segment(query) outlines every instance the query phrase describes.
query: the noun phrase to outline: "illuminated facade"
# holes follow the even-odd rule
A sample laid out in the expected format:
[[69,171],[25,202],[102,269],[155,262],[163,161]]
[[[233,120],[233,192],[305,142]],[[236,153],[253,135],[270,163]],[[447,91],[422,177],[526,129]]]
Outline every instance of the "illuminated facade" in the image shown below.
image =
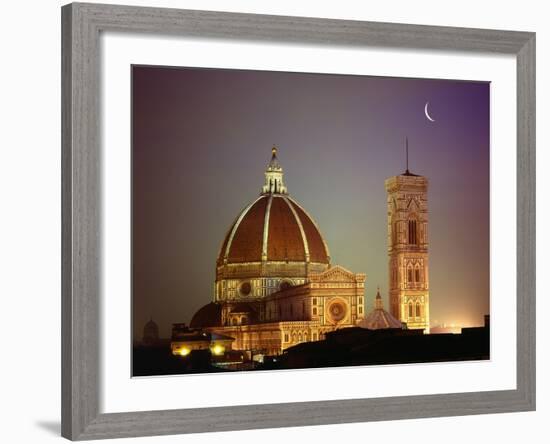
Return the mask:
[[390,313],[401,321],[406,323],[409,329],[421,329],[429,333],[429,277],[428,254],[428,214],[427,199],[428,181],[426,177],[413,174],[407,168],[404,174],[388,178],[385,182],[385,186],[387,194],[387,230],[389,267]]
[[265,172],[265,182],[259,197],[241,211],[224,238],[217,260],[213,302],[201,308],[193,317],[190,327],[206,330],[234,338],[233,349],[249,351],[260,354],[279,354],[286,348],[302,342],[322,339],[327,331],[356,325],[364,316],[365,275],[352,273],[340,266],[331,266],[329,250],[317,225],[305,209],[289,196],[284,180],[283,170],[277,158],[277,149],[273,148],[272,157]]

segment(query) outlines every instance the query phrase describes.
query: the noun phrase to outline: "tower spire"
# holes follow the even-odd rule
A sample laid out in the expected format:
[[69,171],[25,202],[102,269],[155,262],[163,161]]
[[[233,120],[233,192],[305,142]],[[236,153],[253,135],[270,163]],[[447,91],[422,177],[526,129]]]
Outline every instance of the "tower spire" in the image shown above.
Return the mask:
[[406,155],[406,170],[405,174],[409,175],[410,174],[409,167],[409,157],[408,142],[408,138],[406,135],[405,139]]
[[272,154],[271,159],[266,169],[265,174],[265,183],[262,189],[262,194],[287,194],[287,189],[284,184],[283,177],[283,170],[279,163],[277,156],[278,148],[274,145],[272,148]]

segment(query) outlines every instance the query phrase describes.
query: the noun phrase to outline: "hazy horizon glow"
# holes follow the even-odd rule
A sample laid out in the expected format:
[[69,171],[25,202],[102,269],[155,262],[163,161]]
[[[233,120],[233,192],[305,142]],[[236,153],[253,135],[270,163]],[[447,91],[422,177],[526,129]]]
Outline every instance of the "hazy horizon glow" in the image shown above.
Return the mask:
[[[133,302],[134,338],[141,338],[143,326],[151,316],[159,324],[161,336],[168,337],[172,322],[189,322],[196,310],[212,300],[216,258],[225,234],[239,211],[259,195],[272,146],[276,145],[290,195],[309,212],[318,224],[330,250],[332,263],[367,275],[365,294],[369,311],[379,284],[386,309],[388,282],[385,178],[404,172],[404,137],[409,139],[409,163],[411,171],[428,177],[431,324],[483,325],[483,315],[489,312],[489,196],[490,84],[485,82],[187,68],[134,67],[132,83],[133,145],[132,204]],[[427,101],[434,122],[428,121],[423,110]]]

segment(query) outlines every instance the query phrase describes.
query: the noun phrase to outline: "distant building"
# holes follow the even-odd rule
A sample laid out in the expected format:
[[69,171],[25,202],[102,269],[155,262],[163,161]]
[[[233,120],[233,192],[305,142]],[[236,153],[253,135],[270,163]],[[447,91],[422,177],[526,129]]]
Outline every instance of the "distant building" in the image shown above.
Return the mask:
[[408,329],[422,329],[429,334],[429,307],[428,224],[428,212],[427,201],[428,179],[410,172],[407,165],[406,171],[400,175],[388,178],[385,182],[385,186],[387,193],[387,213],[389,269],[390,311],[394,317],[407,324]]
[[460,334],[463,327],[454,325],[450,326],[444,325],[439,325],[437,326],[432,326],[430,329],[430,333],[433,334],[443,334],[447,333],[454,334]]
[[157,345],[159,342],[159,329],[157,324],[153,321],[152,316],[149,321],[145,325],[143,331],[142,345],[149,346]]

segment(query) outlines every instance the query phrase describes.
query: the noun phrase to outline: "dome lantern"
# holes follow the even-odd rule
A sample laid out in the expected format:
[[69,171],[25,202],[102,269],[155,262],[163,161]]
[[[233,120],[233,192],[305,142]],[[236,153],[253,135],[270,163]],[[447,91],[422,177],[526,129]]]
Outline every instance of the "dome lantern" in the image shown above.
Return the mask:
[[262,189],[262,194],[287,194],[287,189],[284,184],[283,177],[283,170],[279,163],[277,156],[277,148],[273,145],[272,152],[272,156],[270,161],[266,169],[265,174],[265,183]]
[[375,309],[379,310],[382,309],[383,309],[383,304],[382,299],[380,293],[380,288],[378,285],[377,292],[375,299]]

